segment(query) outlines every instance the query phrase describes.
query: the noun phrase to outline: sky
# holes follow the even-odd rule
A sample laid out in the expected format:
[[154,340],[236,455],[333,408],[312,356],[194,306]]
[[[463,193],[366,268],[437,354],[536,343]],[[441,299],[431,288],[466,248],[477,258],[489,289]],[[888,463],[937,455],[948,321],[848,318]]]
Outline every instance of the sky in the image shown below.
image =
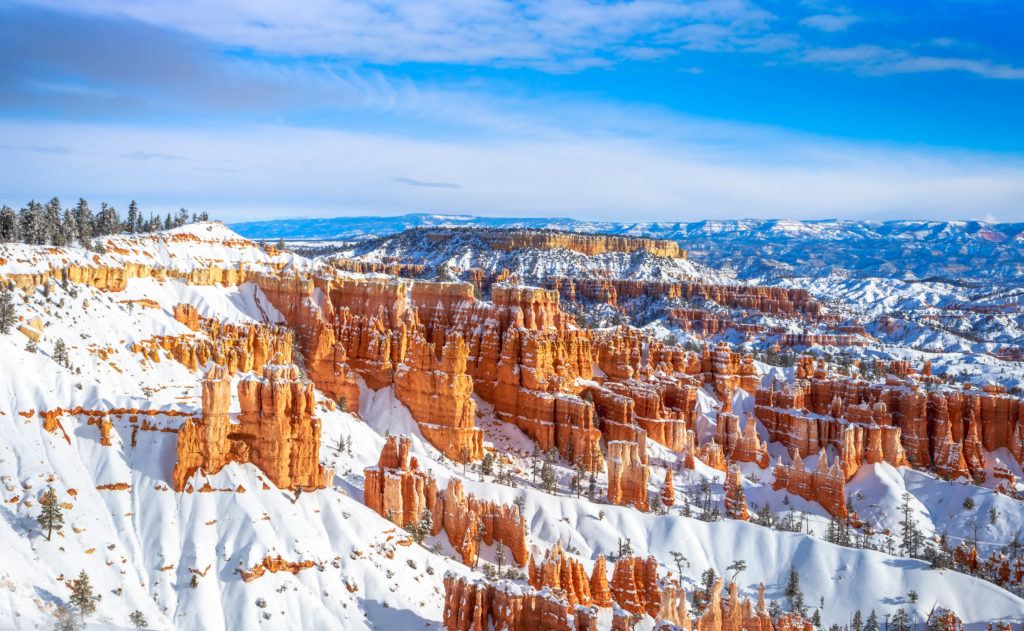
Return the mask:
[[123,210],[135,198],[144,212],[205,211],[224,221],[424,212],[679,221],[728,218],[971,219],[1024,222],[1024,3],[1017,0],[640,0],[628,1],[378,0],[7,0],[0,3],[0,202],[19,208],[31,199],[108,201]]

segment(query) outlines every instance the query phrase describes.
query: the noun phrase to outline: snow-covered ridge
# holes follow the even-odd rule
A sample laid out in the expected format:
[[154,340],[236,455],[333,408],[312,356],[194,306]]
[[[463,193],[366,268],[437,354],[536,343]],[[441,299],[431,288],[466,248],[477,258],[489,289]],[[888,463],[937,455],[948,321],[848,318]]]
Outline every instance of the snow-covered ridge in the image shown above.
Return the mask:
[[553,229],[670,239],[679,242],[694,261],[733,268],[743,278],[771,278],[820,275],[833,272],[864,276],[895,276],[920,279],[938,277],[970,283],[988,279],[1019,286],[1024,275],[1024,254],[1018,244],[1024,239],[1024,223],[996,224],[978,221],[952,221],[744,220],[715,220],[668,222],[624,222],[590,221],[566,218],[502,218],[413,214],[393,217],[343,217],[327,219],[295,219],[233,224],[233,229],[250,238],[362,240],[396,233],[407,229],[427,226]]

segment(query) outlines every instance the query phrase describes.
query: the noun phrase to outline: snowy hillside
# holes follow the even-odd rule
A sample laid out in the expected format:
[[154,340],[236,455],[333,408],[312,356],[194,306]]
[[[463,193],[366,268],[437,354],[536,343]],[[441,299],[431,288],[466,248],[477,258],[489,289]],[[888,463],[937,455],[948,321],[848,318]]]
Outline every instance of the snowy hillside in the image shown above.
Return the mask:
[[[300,328],[254,277],[256,273],[317,284],[389,278],[334,270],[327,259],[314,260],[251,242],[218,223],[201,223],[165,232],[105,238],[104,252],[0,243],[0,279],[11,283],[16,323],[0,343],[0,629],[51,628],[59,607],[69,602],[72,581],[84,570],[94,589],[96,612],[87,617],[87,628],[129,628],[135,611],[154,629],[442,629],[446,573],[482,580],[488,563],[498,563],[499,546],[481,543],[482,565],[466,566],[444,532],[415,543],[408,533],[365,505],[364,469],[376,466],[388,435],[410,434],[413,454],[443,489],[453,477],[479,497],[522,508],[529,550],[538,561],[559,543],[591,573],[598,555],[614,557],[627,538],[638,557],[654,556],[662,576],[677,568],[673,552],[686,555],[682,584],[691,599],[708,568],[729,579],[731,563],[746,562],[736,579],[740,595],[755,599],[762,582],[768,599],[782,604],[791,567],[800,577],[808,614],[818,609],[822,627],[847,624],[856,611],[890,617],[902,608],[920,625],[937,606],[949,608],[973,631],[1001,622],[1024,625],[1024,599],[989,580],[886,551],[826,542],[830,514],[818,503],[772,487],[772,469],[742,463],[742,485],[752,513],[761,507],[779,519],[799,511],[806,527],[791,531],[736,519],[705,519],[690,511],[690,498],[723,505],[725,473],[700,461],[687,470],[684,453],[644,437],[651,473],[645,493],[658,495],[667,470],[673,470],[676,507],[647,512],[572,492],[573,464],[561,456],[553,459],[554,493],[546,491],[531,472],[533,440],[475,394],[475,422],[508,478],[447,459],[426,439],[418,421],[390,386],[373,389],[359,377],[359,413],[344,412],[336,398],[316,390],[314,414],[320,428],[318,459],[331,473],[323,489],[283,490],[252,462],[231,462],[215,474],[194,473],[187,492],[176,491],[172,479],[181,427],[204,415],[203,380],[214,368],[214,359],[192,366],[175,355],[178,343],[215,345],[224,325]],[[934,472],[880,462],[863,466],[845,487],[853,510],[874,529],[869,539],[884,548],[885,531],[898,534],[903,493],[929,546],[943,534],[955,546],[975,539],[983,556],[1008,548],[1024,525],[1024,503],[993,485],[941,480]],[[548,275],[654,281],[696,280],[729,284],[727,276],[700,264],[641,253],[491,252],[467,239],[440,252],[410,238],[368,243],[344,254],[370,263],[400,257],[428,266],[510,270],[524,282],[539,283]],[[814,286],[814,291],[872,305],[865,315],[948,307],[964,298],[957,288],[939,284],[927,293],[894,281],[861,286]],[[714,438],[724,404],[713,380],[699,383],[693,424],[704,444]],[[50,537],[37,521],[44,492],[54,489],[65,519]],[[738,389],[727,402],[742,424],[755,423],[753,394]],[[1005,465],[1019,480],[1024,474],[1008,450],[986,452],[988,472]],[[239,422],[238,383],[260,376],[240,369],[231,378],[229,416]],[[794,369],[757,363],[754,378],[796,380]],[[308,237],[339,236],[341,228],[300,223],[287,229]],[[331,292],[318,285],[296,305],[313,309]],[[241,226],[244,235],[296,236],[266,227]],[[791,462],[789,450],[774,442],[767,447],[773,461]],[[203,325],[187,326],[180,305],[192,305]],[[660,233],[675,239],[698,234],[677,224]],[[379,233],[380,225],[366,222],[343,235]],[[601,609],[599,628],[612,625],[612,609]],[[607,470],[594,476],[600,490],[609,486]],[[638,628],[654,628],[655,618],[640,615]],[[294,362],[311,370],[295,345]]]

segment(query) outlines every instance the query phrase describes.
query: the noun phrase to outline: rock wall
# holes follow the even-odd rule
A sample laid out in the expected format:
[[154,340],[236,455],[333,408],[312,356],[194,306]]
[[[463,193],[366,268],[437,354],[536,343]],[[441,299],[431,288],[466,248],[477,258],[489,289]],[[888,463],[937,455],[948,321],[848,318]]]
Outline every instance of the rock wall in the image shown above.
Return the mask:
[[607,492],[609,502],[618,505],[630,504],[643,511],[649,510],[648,486],[649,480],[649,468],[645,462],[646,458],[645,448],[636,442],[620,441],[609,441],[607,445],[608,449],[607,468],[608,487]]
[[771,437],[806,456],[828,446],[836,447],[843,455],[843,468],[847,478],[851,477],[863,462],[885,461],[895,465],[935,466],[943,475],[963,475],[959,460],[962,455],[969,474],[979,477],[984,475],[984,451],[1005,447],[1019,460],[1024,456],[1022,400],[1000,392],[968,389],[923,391],[913,379],[895,378],[885,383],[873,384],[853,379],[826,375],[823,367],[804,362],[798,382],[777,388],[773,384],[755,392],[755,416],[764,423]]
[[365,468],[364,502],[369,507],[401,527],[420,524],[424,513],[432,510],[437,494],[436,482],[432,475],[419,469],[416,458],[409,455],[410,437],[393,435],[387,438],[376,467]]
[[467,496],[464,492],[461,480],[453,477],[449,481],[447,489],[438,495],[433,508],[435,534],[441,527],[445,530],[452,545],[461,554],[464,564],[475,566],[479,552],[478,546],[481,541],[488,546],[497,542],[507,547],[518,566],[526,563],[529,557],[526,541],[527,529],[524,516],[519,513],[518,507],[479,499],[472,494]]
[[548,590],[537,591],[506,581],[491,582],[475,581],[449,573],[444,577],[445,597],[443,620],[445,628],[454,631],[486,631],[491,628],[512,631],[535,631],[539,629],[554,631],[597,631],[596,611],[585,607],[571,607],[566,600],[559,598]]
[[777,490],[784,489],[809,501],[815,501],[822,505],[829,513],[838,518],[847,518],[847,512],[845,490],[845,476],[838,460],[828,465],[825,450],[819,452],[817,468],[813,471],[807,470],[799,453],[794,453],[792,465],[777,464],[774,469],[773,489]]
[[187,490],[187,482],[198,469],[213,475],[229,462],[252,462],[279,488],[298,489],[326,488],[331,473],[319,463],[320,423],[313,413],[315,403],[312,384],[301,379],[297,367],[267,365],[262,378],[243,379],[238,386],[238,396],[241,410],[237,423],[231,423],[228,413],[231,401],[229,372],[223,367],[215,367],[208,372],[202,383],[203,418],[199,420],[190,419],[178,430],[178,461],[171,476],[177,491]]

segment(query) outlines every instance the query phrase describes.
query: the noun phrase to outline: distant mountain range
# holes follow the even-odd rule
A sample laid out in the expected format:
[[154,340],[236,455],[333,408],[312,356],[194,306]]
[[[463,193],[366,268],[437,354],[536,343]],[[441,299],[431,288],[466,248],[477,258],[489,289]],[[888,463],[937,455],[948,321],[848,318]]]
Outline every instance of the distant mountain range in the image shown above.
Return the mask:
[[963,284],[997,283],[1016,286],[1024,284],[1024,223],[998,224],[975,221],[955,221],[739,220],[709,220],[694,222],[607,222],[560,218],[504,218],[433,214],[411,214],[389,217],[341,217],[325,219],[286,219],[232,224],[234,230],[250,239],[329,240],[360,240],[389,235],[412,228],[434,226],[553,229],[651,237],[676,240],[684,246],[695,261],[731,270],[740,278],[774,279],[835,274],[862,277],[885,277],[906,279],[941,279]]

